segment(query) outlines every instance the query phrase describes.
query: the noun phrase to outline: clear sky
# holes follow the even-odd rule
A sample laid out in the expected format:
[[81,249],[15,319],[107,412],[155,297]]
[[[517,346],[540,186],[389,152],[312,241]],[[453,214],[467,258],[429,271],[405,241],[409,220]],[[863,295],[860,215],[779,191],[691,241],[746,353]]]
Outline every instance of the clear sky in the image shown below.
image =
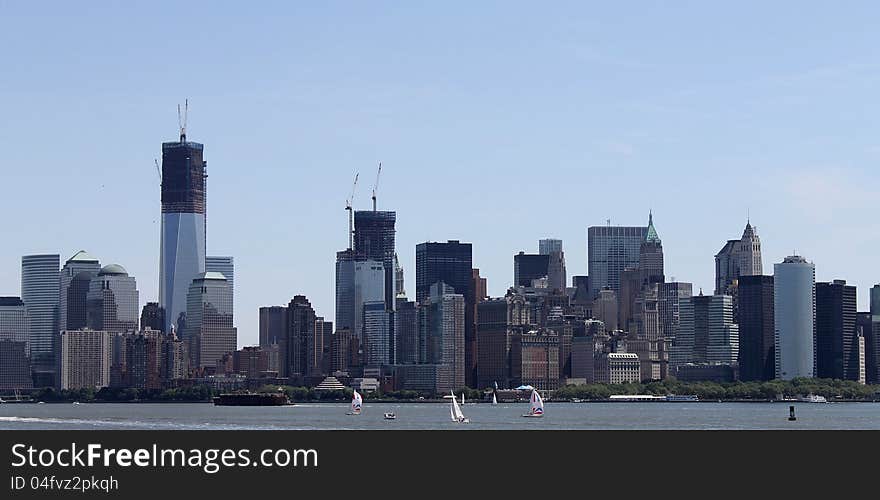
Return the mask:
[[259,306],[285,304],[296,294],[307,294],[319,315],[334,317],[334,256],[347,245],[345,204],[355,172],[361,172],[355,207],[367,210],[377,162],[383,161],[378,208],[398,211],[397,245],[410,297],[414,294],[415,244],[456,239],[473,243],[475,264],[487,278],[491,296],[503,294],[513,277],[513,253],[536,250],[540,237],[563,238],[569,276],[586,273],[586,227],[600,224],[645,225],[650,208],[664,245],[667,276],[712,293],[715,255],[727,239],[739,238],[749,215],[762,240],[765,273],[793,251],[816,263],[817,280],[844,279],[859,286],[859,310],[867,309],[869,287],[880,280],[877,201],[880,99],[880,5],[876,2],[523,2],[0,2],[0,210],[4,215],[0,253],[0,294],[19,295],[21,254],[60,253],[62,262],[82,248],[106,263],[121,263],[138,281],[142,304],[158,298],[159,184],[153,160],[161,157],[161,142],[177,139],[177,104],[189,97],[188,138],[204,143],[208,169],[208,254],[236,257],[236,317],[240,345],[256,344]]

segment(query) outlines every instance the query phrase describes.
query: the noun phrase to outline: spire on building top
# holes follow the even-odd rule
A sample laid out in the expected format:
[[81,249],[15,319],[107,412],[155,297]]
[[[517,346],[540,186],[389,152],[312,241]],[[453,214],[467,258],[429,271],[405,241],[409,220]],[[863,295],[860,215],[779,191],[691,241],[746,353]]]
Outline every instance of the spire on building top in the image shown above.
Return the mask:
[[645,242],[661,243],[659,236],[653,224],[652,211],[649,210],[649,220]]

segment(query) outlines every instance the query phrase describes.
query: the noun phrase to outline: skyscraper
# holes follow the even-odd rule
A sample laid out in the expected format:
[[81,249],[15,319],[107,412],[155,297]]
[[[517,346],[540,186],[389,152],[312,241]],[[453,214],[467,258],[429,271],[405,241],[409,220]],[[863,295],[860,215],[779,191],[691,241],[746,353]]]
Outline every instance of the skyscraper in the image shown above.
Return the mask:
[[514,287],[533,287],[533,281],[549,276],[550,255],[534,254],[527,254],[521,251],[514,256]]
[[353,304],[354,314],[354,337],[363,342],[363,310],[366,303],[379,301],[384,302],[386,296],[385,292],[386,276],[385,269],[381,261],[373,260],[354,261],[354,300]]
[[419,362],[419,355],[418,316],[416,303],[412,301],[408,301],[404,298],[398,298],[394,319],[395,364],[414,364]]
[[416,301],[420,303],[430,295],[430,287],[440,281],[452,288],[453,293],[463,295],[465,302],[465,334],[464,365],[466,384],[473,387],[476,376],[476,343],[474,318],[476,299],[473,278],[472,255],[472,244],[462,243],[457,240],[450,240],[445,243],[439,242],[425,242],[416,246]]
[[746,381],[767,381],[775,378],[774,311],[774,276],[753,275],[740,277],[738,285],[739,305],[739,316],[738,321],[740,338],[739,349],[739,363],[740,379]]
[[780,263],[774,264],[774,292],[775,358],[776,378],[788,380],[798,377],[813,377],[815,373],[814,341],[815,337],[815,266],[801,256],[788,256]]
[[139,298],[135,278],[128,275],[125,269],[117,264],[111,264],[103,267],[90,282],[87,298],[87,327],[93,330],[115,333],[124,333],[136,331],[138,327],[138,314]]
[[226,279],[221,273],[201,273],[193,279],[189,289],[186,314],[187,322],[181,339],[187,341],[189,348],[191,367],[207,370],[209,372],[215,368],[218,360],[227,354],[232,355],[237,348],[237,332],[233,325],[232,300],[232,292]]
[[732,297],[725,295],[706,296],[699,295],[679,300],[680,324],[672,349],[670,364],[678,366],[690,363],[697,364],[719,364],[734,365],[737,361],[739,342],[738,325],[733,322]]
[[859,362],[858,341],[856,327],[856,286],[846,285],[846,280],[833,280],[835,281],[815,283],[816,320],[815,324],[816,376],[820,378],[859,380]]
[[649,221],[645,238],[640,245],[639,258],[639,264],[638,268],[642,271],[644,280],[649,283],[662,283],[665,281],[664,272],[664,258],[662,244],[661,240],[653,224],[652,212],[649,212]]
[[396,212],[390,211],[354,211],[354,251],[366,258],[381,262],[384,268],[385,279],[384,292],[384,300],[388,310],[393,309],[396,294],[395,287],[395,270],[394,266],[395,246],[395,232]]
[[454,293],[453,289],[442,282],[432,284],[428,296],[423,303],[424,310],[420,312],[420,328],[425,330],[426,355],[428,363],[437,365],[436,376],[436,392],[446,392],[465,386],[465,299],[462,294]]
[[591,296],[596,297],[601,289],[607,286],[617,294],[620,290],[620,275],[623,270],[629,268],[638,268],[641,247],[647,236],[648,227],[639,227],[609,226],[593,226],[588,228],[588,274],[590,278]]
[[871,326],[866,332],[866,377],[869,383],[880,383],[880,284],[873,286],[870,291],[870,318]]
[[296,294],[288,305],[287,354],[288,367],[287,371],[290,378],[301,383],[304,377],[309,376],[308,343],[315,337],[316,317],[315,312],[306,296]]
[[676,336],[680,326],[680,304],[681,300],[693,296],[693,284],[684,282],[666,282],[658,284],[658,303],[660,322],[662,326],[663,335],[667,338],[672,339]]
[[323,317],[315,317],[315,324],[314,335],[306,339],[306,372],[309,377],[319,377],[325,374],[329,368],[329,359],[325,369],[325,349],[329,353],[329,346],[326,345],[325,341],[330,341],[333,330],[333,321],[325,321]]
[[112,334],[108,332],[85,329],[74,331],[62,331],[59,339],[60,343],[60,388],[64,390],[90,388],[99,389],[110,385],[110,368],[112,357]]
[[280,377],[286,377],[288,365],[287,360],[287,331],[289,322],[288,317],[288,307],[284,306],[270,306],[259,308],[259,345],[263,350],[268,352],[272,349],[276,349],[277,355],[273,357],[270,354],[270,370],[278,371]]
[[87,315],[87,298],[90,282],[100,270],[100,264],[98,259],[81,250],[66,261],[60,273],[59,314],[59,330],[73,330],[86,327]]
[[567,281],[564,253],[562,249],[562,240],[556,239],[541,239],[539,242],[539,254],[548,256],[548,267],[547,271],[548,287],[553,290],[565,290]]
[[205,272],[217,272],[223,274],[225,278],[226,278],[233,296],[233,310],[234,308],[234,299],[235,295],[234,278],[234,258],[231,256],[207,256],[205,259]]
[[335,321],[337,329],[347,329],[354,333],[356,324],[355,291],[355,261],[362,260],[351,248],[336,253],[335,276]]
[[399,263],[397,253],[395,253],[394,260],[395,284],[395,299],[402,297],[406,297],[405,286],[405,280],[404,271],[403,267]]
[[391,335],[392,327],[391,312],[386,309],[383,301],[364,302],[362,312],[363,316],[362,325],[362,343],[364,355],[364,366],[376,368],[390,364],[392,360],[391,343]]
[[203,158],[204,145],[186,140],[185,130],[181,129],[179,142],[164,142],[162,146],[161,211],[159,302],[164,311],[166,323],[164,331],[171,332],[172,324],[178,333],[186,328],[185,317],[188,307],[188,292],[194,279],[205,271],[206,241],[206,171],[207,163]]
[[29,357],[29,318],[28,311],[23,301],[18,297],[0,297],[0,340],[7,340],[24,343],[25,349],[25,355]]
[[56,361],[55,357],[58,333],[58,312],[60,281],[60,258],[58,254],[44,254],[22,256],[21,279],[21,298],[27,309],[29,317],[29,344],[31,364],[34,376],[34,387],[56,386]]
[[748,221],[742,236],[739,240],[729,240],[715,257],[716,269],[716,279],[715,294],[726,294],[735,296],[735,289],[738,278],[742,276],[762,275],[763,271],[760,240],[753,226]]

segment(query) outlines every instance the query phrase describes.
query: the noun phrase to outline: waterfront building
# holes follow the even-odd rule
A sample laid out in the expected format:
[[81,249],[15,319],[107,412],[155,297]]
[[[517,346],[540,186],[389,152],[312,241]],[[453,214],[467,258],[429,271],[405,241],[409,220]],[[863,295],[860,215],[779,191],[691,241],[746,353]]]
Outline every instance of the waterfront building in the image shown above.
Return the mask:
[[112,336],[111,332],[83,329],[74,331],[62,331],[60,335],[60,389],[65,390],[71,390],[87,388],[99,389],[110,385],[110,370],[112,351]]
[[774,292],[775,356],[776,378],[788,380],[798,377],[815,377],[815,266],[801,256],[788,256],[780,263],[774,264]]
[[774,283],[773,276],[754,275],[740,277],[738,283],[739,307],[739,353],[738,362],[740,379],[744,381],[769,381],[775,378],[775,359]]
[[21,261],[21,298],[27,309],[29,319],[28,340],[34,387],[42,387],[55,386],[57,373],[56,354],[58,338],[58,315],[60,280],[60,256],[56,254],[24,255]]
[[641,382],[641,364],[638,355],[634,353],[618,352],[606,352],[598,355],[596,361],[596,381],[599,383],[611,384],[634,383]]
[[188,308],[189,289],[194,279],[206,272],[206,198],[207,162],[203,159],[204,145],[187,141],[185,129],[181,128],[179,141],[162,143],[160,266],[159,293],[159,302],[165,313],[165,332],[171,332],[172,325],[178,333],[186,329],[185,318]]
[[859,380],[859,356],[856,323],[856,286],[847,285],[845,280],[833,280],[835,281],[815,283],[816,321],[815,325],[816,373],[817,378]]
[[560,379],[559,350],[559,337],[554,330],[542,328],[528,331],[519,336],[514,344],[514,350],[518,352],[518,356],[513,357],[520,359],[519,376],[519,383],[523,385],[530,385],[540,391],[554,390],[558,388]]

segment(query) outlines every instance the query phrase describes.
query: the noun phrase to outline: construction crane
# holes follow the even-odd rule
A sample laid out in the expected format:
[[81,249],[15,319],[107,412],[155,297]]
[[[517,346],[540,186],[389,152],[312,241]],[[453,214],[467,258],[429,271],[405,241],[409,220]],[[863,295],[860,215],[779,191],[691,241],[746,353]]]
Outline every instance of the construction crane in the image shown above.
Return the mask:
[[372,197],[373,211],[375,212],[377,209],[377,197],[376,195],[380,176],[383,163],[379,162],[377,174],[375,183],[372,192]]
[[159,179],[160,184],[161,184],[162,178],[161,169],[158,163],[158,160],[154,158],[154,162]]
[[345,211],[346,209],[349,213],[349,245],[348,249],[351,250],[353,249],[353,236],[354,232],[353,227],[353,213],[352,204],[359,175],[357,172],[352,186],[351,194],[346,201]]
[[182,116],[181,113],[181,109],[178,103],[178,117],[180,132],[180,142],[186,142],[186,130],[188,111],[188,99],[185,99],[185,104]]

